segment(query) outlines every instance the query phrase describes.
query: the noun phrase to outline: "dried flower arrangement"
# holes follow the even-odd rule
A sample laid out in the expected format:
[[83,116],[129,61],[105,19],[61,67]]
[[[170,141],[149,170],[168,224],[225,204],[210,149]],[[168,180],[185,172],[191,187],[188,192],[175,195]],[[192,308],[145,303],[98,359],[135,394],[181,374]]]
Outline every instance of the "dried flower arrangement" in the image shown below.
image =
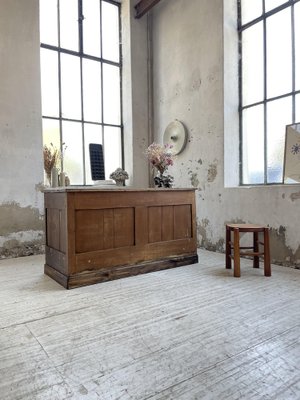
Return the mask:
[[171,150],[173,146],[171,144],[167,144],[161,145],[154,142],[146,149],[145,153],[152,167],[157,169],[160,173],[162,175],[168,168],[168,167],[173,165],[173,161],[175,156],[173,155]]
[[51,176],[51,172],[53,168],[57,165],[61,157],[60,150],[58,149],[51,142],[50,146],[44,145],[43,149],[44,167],[48,179],[50,182]]
[[164,176],[164,172],[168,169],[168,167],[173,165],[175,156],[172,151],[173,144],[167,144],[161,145],[154,142],[146,149],[145,153],[152,167],[159,172],[159,176],[154,177],[154,182],[155,186],[159,187],[168,188],[172,188],[174,178],[170,175]]
[[59,161],[64,159],[63,158],[67,147],[64,142],[63,144],[62,142],[62,152],[51,143],[50,142],[50,146],[46,145],[45,144],[43,148],[44,168],[48,179],[50,182],[51,176],[51,172],[54,167],[59,167]]

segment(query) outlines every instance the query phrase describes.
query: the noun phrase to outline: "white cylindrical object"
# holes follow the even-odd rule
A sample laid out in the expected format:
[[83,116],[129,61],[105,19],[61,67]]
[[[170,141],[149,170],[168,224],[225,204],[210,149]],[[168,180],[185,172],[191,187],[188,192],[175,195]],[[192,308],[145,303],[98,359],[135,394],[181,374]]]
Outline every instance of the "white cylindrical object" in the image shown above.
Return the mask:
[[60,186],[64,186],[66,185],[65,180],[66,180],[66,176],[64,172],[61,172],[59,176],[59,184]]
[[58,185],[58,171],[56,167],[53,167],[51,171],[51,187],[57,187]]

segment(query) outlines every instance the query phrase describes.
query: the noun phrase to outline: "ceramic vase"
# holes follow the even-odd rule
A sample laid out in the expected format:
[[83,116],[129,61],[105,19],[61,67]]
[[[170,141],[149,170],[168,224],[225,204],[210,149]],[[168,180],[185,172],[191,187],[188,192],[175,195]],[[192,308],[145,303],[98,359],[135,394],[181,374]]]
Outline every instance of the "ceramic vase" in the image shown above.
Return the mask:
[[51,187],[58,187],[58,169],[55,167],[53,167],[51,171]]

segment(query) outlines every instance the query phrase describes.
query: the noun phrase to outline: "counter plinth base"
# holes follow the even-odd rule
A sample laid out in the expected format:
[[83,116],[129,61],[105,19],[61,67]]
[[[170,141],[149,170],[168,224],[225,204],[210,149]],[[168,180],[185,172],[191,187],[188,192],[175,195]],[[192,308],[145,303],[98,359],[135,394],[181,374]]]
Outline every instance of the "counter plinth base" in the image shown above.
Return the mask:
[[45,274],[47,275],[59,283],[67,289],[70,289],[108,281],[128,277],[151,272],[183,266],[192,264],[198,262],[198,256],[194,254],[194,255],[180,257],[176,257],[168,259],[159,260],[132,265],[118,266],[106,271],[97,270],[95,271],[87,271],[72,275],[68,277],[60,273],[55,269],[45,264]]

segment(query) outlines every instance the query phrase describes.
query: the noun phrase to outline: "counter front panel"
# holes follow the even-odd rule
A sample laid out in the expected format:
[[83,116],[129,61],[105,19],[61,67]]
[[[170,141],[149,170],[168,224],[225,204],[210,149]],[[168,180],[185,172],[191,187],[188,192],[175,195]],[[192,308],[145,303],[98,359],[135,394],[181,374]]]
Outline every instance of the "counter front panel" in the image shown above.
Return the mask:
[[46,254],[45,273],[67,288],[71,288],[109,280],[198,262],[196,240],[195,211],[195,195],[194,190],[186,189],[167,189],[131,190],[127,189],[113,190],[83,190],[60,189],[56,191],[50,190],[45,192],[46,238]]

